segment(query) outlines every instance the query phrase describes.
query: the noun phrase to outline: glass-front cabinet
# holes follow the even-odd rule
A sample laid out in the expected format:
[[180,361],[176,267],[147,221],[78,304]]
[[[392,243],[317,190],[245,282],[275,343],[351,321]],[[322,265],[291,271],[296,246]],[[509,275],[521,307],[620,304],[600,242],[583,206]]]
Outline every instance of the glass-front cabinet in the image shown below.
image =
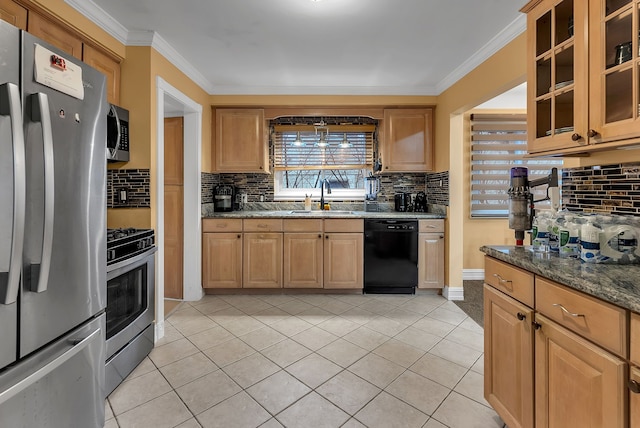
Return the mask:
[[528,128],[530,153],[574,153],[640,142],[640,45],[638,36],[640,29],[640,0],[533,0],[521,10],[527,14],[528,84]]

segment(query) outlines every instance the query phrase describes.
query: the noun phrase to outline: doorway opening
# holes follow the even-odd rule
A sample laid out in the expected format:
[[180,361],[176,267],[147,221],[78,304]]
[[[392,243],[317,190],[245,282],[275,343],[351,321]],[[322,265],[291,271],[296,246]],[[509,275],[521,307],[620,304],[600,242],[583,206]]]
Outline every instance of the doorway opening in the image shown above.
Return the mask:
[[165,215],[164,188],[165,184],[164,157],[164,117],[183,117],[184,122],[183,147],[183,179],[184,191],[183,216],[184,226],[182,236],[183,250],[183,300],[192,301],[199,300],[203,295],[200,277],[201,265],[201,175],[202,119],[202,106],[191,99],[160,77],[156,77],[157,108],[156,113],[156,162],[157,176],[154,188],[156,199],[155,207],[156,217],[156,237],[158,250],[156,268],[156,321],[155,336],[156,340],[164,336],[164,305]]

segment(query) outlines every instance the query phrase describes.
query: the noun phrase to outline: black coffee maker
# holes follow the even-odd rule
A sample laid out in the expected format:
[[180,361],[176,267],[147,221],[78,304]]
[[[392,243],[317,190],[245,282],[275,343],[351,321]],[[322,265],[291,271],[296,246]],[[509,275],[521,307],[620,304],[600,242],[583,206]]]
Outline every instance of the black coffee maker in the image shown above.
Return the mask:
[[394,195],[395,211],[402,212],[406,212],[411,210],[411,193],[397,193]]
[[426,196],[424,192],[418,192],[414,200],[414,211],[417,212],[427,212],[428,207],[427,206],[427,200]]
[[216,212],[226,212],[233,211],[234,204],[236,191],[234,186],[228,185],[219,185],[214,188],[213,192],[214,210]]

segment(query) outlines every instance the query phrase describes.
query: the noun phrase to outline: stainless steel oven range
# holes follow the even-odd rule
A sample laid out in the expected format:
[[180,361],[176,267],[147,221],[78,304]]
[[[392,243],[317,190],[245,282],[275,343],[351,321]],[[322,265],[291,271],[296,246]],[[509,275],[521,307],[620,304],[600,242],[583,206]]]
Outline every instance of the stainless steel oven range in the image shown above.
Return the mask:
[[153,230],[128,228],[130,229],[111,229],[107,231],[107,295],[106,318],[106,357],[105,392],[108,396],[149,353],[154,345],[155,291],[155,239]]

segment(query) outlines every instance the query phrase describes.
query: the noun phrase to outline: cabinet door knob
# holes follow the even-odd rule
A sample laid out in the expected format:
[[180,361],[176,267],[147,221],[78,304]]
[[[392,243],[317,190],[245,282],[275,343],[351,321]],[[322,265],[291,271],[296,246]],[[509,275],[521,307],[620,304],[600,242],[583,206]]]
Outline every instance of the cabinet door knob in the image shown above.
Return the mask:
[[327,235],[325,235],[325,239],[327,239],[328,241],[329,237],[328,235]]
[[582,139],[581,135],[577,133],[573,133],[571,137],[572,140],[575,141],[580,141],[578,140]]
[[587,134],[589,138],[593,138],[597,136],[599,134],[596,130],[592,129],[589,129],[588,134]]
[[444,239],[444,235],[440,235],[440,237],[439,235],[440,239]]
[[238,239],[241,238],[241,234],[238,234],[237,237]]
[[539,323],[534,321],[533,323],[532,323],[535,330],[538,330],[543,326]]
[[628,381],[627,385],[629,390],[634,393],[640,393],[640,383],[632,379]]
[[318,238],[322,238],[322,235],[320,234],[318,234]]
[[526,319],[526,317],[523,313],[519,312],[517,314],[518,321],[519,320],[521,321]]

